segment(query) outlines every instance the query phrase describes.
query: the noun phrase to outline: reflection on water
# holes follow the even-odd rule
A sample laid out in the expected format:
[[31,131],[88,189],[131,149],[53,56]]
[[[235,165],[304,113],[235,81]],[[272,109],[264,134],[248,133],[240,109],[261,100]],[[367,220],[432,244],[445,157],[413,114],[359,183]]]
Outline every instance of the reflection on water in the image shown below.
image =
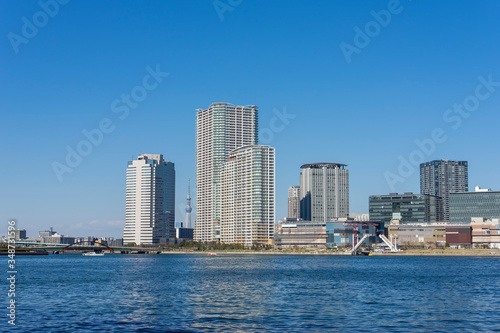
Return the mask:
[[295,256],[238,255],[220,255],[214,258],[203,255],[109,255],[102,257],[84,257],[80,255],[51,255],[42,257],[24,257],[18,259],[19,275],[17,300],[18,306],[18,329],[40,332],[65,331],[174,331],[194,332],[205,331],[281,331],[296,332],[334,330],[377,331],[495,331],[500,303],[500,276],[498,272],[499,258],[439,258]]

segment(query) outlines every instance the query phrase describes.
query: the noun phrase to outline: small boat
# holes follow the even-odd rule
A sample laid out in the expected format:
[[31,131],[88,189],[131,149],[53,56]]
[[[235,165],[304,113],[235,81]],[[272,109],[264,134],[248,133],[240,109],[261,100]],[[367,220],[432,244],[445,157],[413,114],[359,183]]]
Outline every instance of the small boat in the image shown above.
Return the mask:
[[215,253],[208,253],[208,256],[217,256],[217,254]]
[[83,252],[83,256],[104,256],[104,253],[89,252],[85,252],[84,254]]

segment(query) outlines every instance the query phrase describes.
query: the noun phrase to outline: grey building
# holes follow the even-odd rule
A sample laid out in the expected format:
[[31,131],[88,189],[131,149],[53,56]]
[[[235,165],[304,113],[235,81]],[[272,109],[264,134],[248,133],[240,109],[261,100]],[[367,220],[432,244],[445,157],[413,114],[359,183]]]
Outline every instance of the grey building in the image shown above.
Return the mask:
[[475,192],[469,192],[451,193],[449,198],[450,202],[450,222],[455,223],[470,223],[472,217],[479,217],[491,219],[500,218],[500,191],[477,191]]
[[345,164],[333,163],[314,163],[312,164],[305,164],[301,166],[300,183],[300,218],[307,221],[318,222],[326,222],[336,218],[344,218],[348,216],[349,212],[349,174]]
[[176,240],[179,241],[192,241],[193,239],[193,228],[189,228],[179,227],[180,228],[176,228]]
[[450,222],[450,210],[449,193],[464,192],[468,191],[468,161],[440,160],[435,160],[433,161],[420,164],[420,193],[442,197],[443,221]]
[[43,240],[44,243],[59,244],[71,244],[75,243],[75,237],[61,235],[56,233],[55,233],[49,237],[44,237]]
[[300,218],[300,186],[291,186],[288,190],[288,212],[287,217],[292,218]]
[[120,239],[114,239],[111,245],[111,246],[118,247],[123,246],[123,238],[118,238]]
[[23,240],[27,238],[26,235],[26,230],[24,229],[16,229],[15,231],[14,229],[15,235],[15,239],[16,241]]
[[441,198],[436,196],[421,194],[415,194],[408,192],[403,194],[392,193],[388,195],[373,195],[369,197],[369,220],[374,221],[381,221],[388,224],[392,220],[398,220],[402,223],[429,222],[437,222],[442,220]]
[[54,232],[52,227],[51,226],[50,230],[42,231],[39,232],[39,237],[43,238],[47,237],[50,237],[56,233],[57,232]]

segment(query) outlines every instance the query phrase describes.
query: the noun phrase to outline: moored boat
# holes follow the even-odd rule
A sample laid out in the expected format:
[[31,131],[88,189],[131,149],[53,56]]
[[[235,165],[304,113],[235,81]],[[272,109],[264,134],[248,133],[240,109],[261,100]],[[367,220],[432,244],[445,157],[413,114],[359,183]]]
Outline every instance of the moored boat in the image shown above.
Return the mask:
[[84,254],[83,252],[83,256],[104,256],[104,253],[89,252],[85,252]]

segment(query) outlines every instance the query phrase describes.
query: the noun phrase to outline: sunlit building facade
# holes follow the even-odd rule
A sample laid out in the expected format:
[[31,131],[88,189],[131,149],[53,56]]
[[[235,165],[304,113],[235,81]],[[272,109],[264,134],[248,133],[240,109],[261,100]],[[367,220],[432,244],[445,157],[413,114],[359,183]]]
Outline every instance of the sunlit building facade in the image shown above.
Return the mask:
[[257,144],[258,132],[258,110],[256,106],[237,106],[227,103],[214,103],[207,109],[201,109],[197,110],[196,131],[196,219],[194,227],[194,240],[207,242],[220,240],[221,198],[221,173],[223,166],[230,152],[239,147]]
[[248,247],[257,244],[269,244],[273,237],[275,217],[275,155],[274,148],[268,146],[252,145],[238,148],[228,155],[226,163],[224,163],[221,175],[221,208],[220,239],[222,243],[234,244],[235,243],[242,244]]
[[144,154],[139,156],[137,160],[129,161],[126,174],[126,215],[124,233],[124,244],[134,243],[138,245],[143,244],[157,244],[162,239],[174,241],[175,237],[175,170],[174,163],[165,161],[162,154]]

